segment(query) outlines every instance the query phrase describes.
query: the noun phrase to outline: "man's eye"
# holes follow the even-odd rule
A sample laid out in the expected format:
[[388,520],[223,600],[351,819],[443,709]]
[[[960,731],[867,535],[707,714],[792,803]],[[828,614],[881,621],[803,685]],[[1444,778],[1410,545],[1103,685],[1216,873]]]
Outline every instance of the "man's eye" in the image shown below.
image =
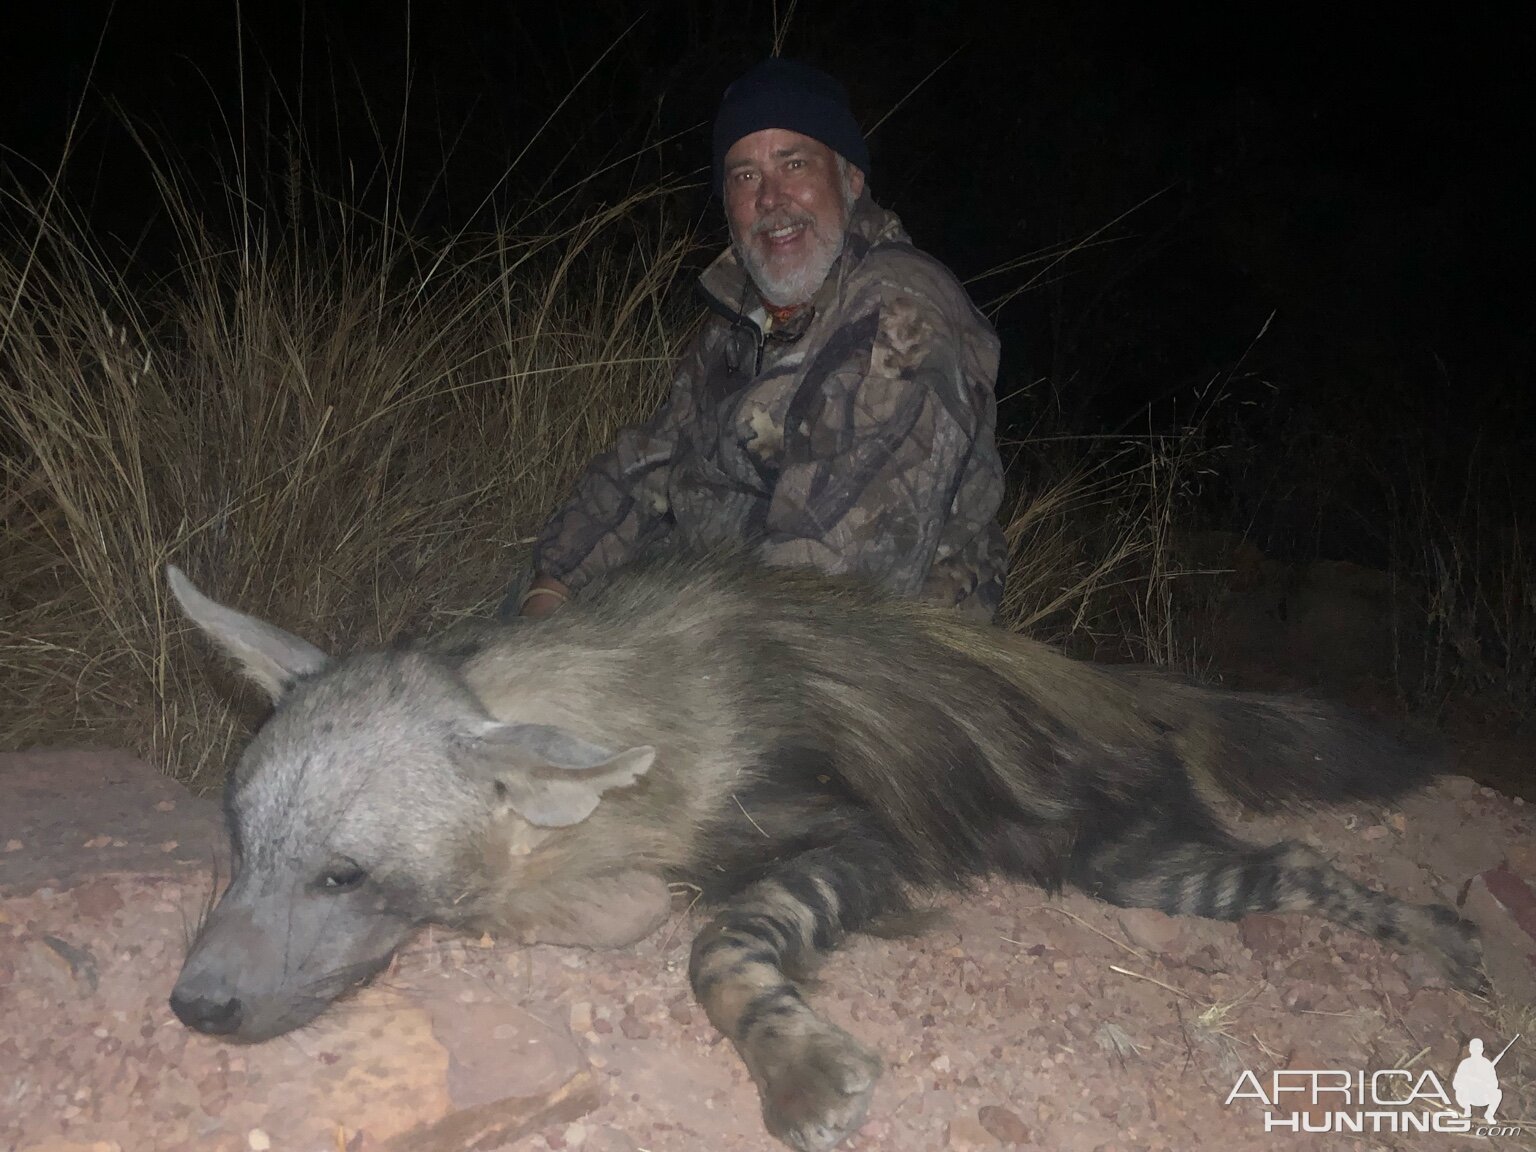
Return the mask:
[[367,878],[366,871],[355,865],[342,865],[330,869],[321,875],[318,886],[321,891],[330,894],[335,894],[354,890],[363,884]]

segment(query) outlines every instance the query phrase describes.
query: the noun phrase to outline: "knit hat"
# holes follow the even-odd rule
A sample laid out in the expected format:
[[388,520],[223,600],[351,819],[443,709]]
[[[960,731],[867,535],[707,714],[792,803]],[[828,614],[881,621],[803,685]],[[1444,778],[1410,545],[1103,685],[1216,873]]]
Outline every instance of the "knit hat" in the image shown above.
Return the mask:
[[723,195],[724,157],[731,147],[743,137],[766,128],[787,129],[820,141],[868,176],[870,164],[868,149],[859,126],[852,113],[844,86],[832,76],[808,64],[772,57],[755,66],[726,89],[713,128],[713,176],[716,195]]

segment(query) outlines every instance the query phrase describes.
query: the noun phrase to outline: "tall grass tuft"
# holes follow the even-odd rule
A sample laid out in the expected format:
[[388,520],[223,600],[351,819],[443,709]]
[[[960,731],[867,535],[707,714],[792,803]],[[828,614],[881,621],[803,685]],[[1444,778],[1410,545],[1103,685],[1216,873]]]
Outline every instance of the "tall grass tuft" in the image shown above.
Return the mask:
[[301,229],[246,212],[221,233],[193,208],[170,172],[161,171],[164,207],[179,246],[174,270],[145,287],[67,212],[8,194],[9,235],[0,238],[0,551],[0,717],[7,746],[82,736],[135,747],[193,786],[211,784],[253,712],[167,607],[163,567],[174,560],[218,595],[301,630],[319,644],[374,641],[488,606],[523,564],[529,536],[584,461],[616,431],[654,408],[687,323],[670,301],[694,240],[688,229],[667,224],[659,188],[552,229],[462,235],[435,245],[334,202]]

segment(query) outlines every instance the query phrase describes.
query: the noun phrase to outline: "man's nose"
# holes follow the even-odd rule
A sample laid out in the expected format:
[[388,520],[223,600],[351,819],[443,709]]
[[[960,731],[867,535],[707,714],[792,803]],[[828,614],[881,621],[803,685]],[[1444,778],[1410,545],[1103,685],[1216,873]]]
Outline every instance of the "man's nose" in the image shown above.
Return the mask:
[[776,176],[764,174],[759,182],[757,204],[760,210],[770,210],[781,204],[784,199],[783,186]]

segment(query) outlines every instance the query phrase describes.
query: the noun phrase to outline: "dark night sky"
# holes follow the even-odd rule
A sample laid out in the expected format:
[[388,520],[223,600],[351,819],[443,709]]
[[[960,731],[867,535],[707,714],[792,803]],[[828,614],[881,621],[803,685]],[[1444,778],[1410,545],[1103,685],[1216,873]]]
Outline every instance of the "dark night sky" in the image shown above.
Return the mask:
[[[1272,313],[1275,321],[1245,366],[1302,398],[1356,397],[1355,411],[1391,412],[1394,423],[1532,455],[1533,290],[1532,18],[1530,5],[1470,3],[1413,11],[1390,5],[1187,5],[930,0],[801,2],[785,48],[841,75],[866,126],[886,117],[872,139],[875,196],[901,214],[916,239],[966,276],[1099,228],[1156,194],[1107,233],[1115,242],[1067,261],[1053,284],[1018,295],[997,317],[1005,338],[1005,387],[1052,377],[1076,421],[1110,428],[1235,364]],[[676,137],[593,185],[598,198],[661,175],[698,177],[707,161],[707,124],[723,85],[769,49],[773,7],[767,2],[625,4],[250,2],[243,6],[248,148],[301,120],[319,183],[369,168],[398,133],[410,73],[404,180],[427,228],[464,223],[582,73],[611,48],[502,187],[507,198],[537,186],[550,171],[585,172],[628,153],[639,141]],[[68,189],[101,229],[132,242],[153,215],[144,162],[109,106],[156,133],[206,178],[232,155],[230,122],[238,117],[236,7],[225,0],[67,0],[46,5],[11,1],[0,21],[0,138],[8,167],[36,187],[20,157],[51,169],[90,75]],[[702,186],[679,197],[689,213],[719,226]],[[1017,273],[973,284],[983,302],[1021,284]]]

